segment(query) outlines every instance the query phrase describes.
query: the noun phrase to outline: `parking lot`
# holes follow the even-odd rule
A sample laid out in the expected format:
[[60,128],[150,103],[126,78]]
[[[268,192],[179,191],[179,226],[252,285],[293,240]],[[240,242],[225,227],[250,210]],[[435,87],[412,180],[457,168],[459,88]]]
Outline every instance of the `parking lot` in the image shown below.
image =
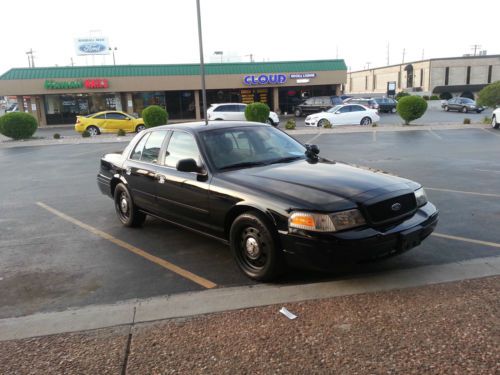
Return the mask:
[[[25,315],[41,311],[61,310],[69,307],[172,294],[214,287],[218,288],[253,284],[237,270],[228,248],[218,242],[150,218],[142,229],[123,228],[116,218],[112,201],[98,192],[96,178],[100,155],[104,153],[122,150],[126,143],[104,144],[100,143],[0,149],[2,172],[0,219],[2,227],[0,242],[0,318]],[[370,132],[338,134],[306,134],[298,136],[299,141],[317,143],[324,157],[382,170],[418,181],[425,186],[430,200],[440,208],[440,222],[435,233],[419,247],[398,257],[378,263],[339,267],[335,272],[324,274],[301,270],[291,270],[280,283],[287,284],[310,283],[320,280],[334,280],[353,277],[365,273],[382,273],[387,270],[455,262],[463,260],[500,255],[500,199],[500,132],[489,129],[421,130],[398,132],[379,131],[374,127]]]

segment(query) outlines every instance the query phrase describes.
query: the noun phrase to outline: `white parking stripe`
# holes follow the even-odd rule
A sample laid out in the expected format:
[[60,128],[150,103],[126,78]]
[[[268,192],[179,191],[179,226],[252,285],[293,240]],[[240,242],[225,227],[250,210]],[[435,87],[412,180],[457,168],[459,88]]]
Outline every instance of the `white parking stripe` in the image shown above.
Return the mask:
[[438,134],[431,129],[428,129],[428,132],[435,137],[435,138],[440,139],[442,140],[443,138]]
[[462,191],[449,189],[445,189],[428,187],[426,185],[425,190],[429,190],[447,192],[458,193],[474,195],[483,196],[500,198],[500,196],[499,194],[487,193],[482,193],[466,191]]

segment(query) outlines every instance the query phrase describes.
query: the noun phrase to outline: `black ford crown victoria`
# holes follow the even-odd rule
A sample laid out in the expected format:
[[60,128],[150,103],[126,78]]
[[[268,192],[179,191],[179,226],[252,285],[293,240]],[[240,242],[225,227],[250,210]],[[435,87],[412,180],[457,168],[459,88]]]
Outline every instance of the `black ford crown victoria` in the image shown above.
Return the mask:
[[326,269],[335,262],[383,258],[400,253],[416,246],[434,230],[438,220],[438,210],[428,201],[421,185],[409,180],[381,173],[377,173],[321,158],[315,145],[303,145],[283,132],[268,125],[245,122],[219,122],[214,124],[195,123],[157,127],[138,133],[121,154],[107,154],[102,159],[97,181],[101,191],[113,198],[118,217],[125,226],[141,226],[147,214],[219,239],[229,244],[238,266],[250,278],[262,281],[274,279],[290,264]]

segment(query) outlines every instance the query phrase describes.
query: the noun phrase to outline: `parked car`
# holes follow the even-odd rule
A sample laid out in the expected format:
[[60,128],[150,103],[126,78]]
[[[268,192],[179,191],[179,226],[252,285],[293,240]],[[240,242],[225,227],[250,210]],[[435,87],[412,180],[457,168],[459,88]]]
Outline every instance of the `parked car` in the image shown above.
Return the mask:
[[449,99],[449,100],[442,104],[442,108],[446,111],[456,110],[461,112],[466,113],[470,111],[474,111],[480,114],[485,108],[477,105],[475,101],[469,98],[459,97]]
[[141,226],[149,215],[217,239],[230,246],[234,258],[241,271],[250,278],[261,281],[272,280],[279,276],[286,264],[300,265],[327,270],[342,260],[378,259],[398,254],[415,247],[433,231],[438,221],[438,209],[428,201],[421,185],[406,179],[362,169],[320,157],[318,146],[302,144],[278,129],[264,124],[245,122],[227,122],[213,126],[198,122],[163,126],[148,129],[136,135],[121,154],[108,154],[102,157],[97,182],[102,193],[112,198],[118,218],[123,225],[131,227]]
[[492,116],[491,122],[492,128],[497,129],[499,129],[500,127],[500,108],[498,108],[493,111]]
[[[208,108],[207,113],[208,120],[215,120],[246,121],[245,114],[245,110],[248,104],[238,103],[219,103],[217,104],[213,104]],[[270,111],[269,117],[267,123],[274,126],[279,126],[279,119],[278,115],[274,111]]]
[[324,112],[320,112],[306,117],[305,122],[305,126],[312,126],[323,127],[328,121],[333,125],[369,125],[380,120],[380,118],[376,110],[367,108],[361,105],[355,104],[345,104],[336,106]]
[[379,112],[396,113],[397,109],[396,110],[397,105],[397,101],[391,98],[374,98],[379,107],[378,108]]
[[6,108],[5,113],[18,112],[19,112],[19,107],[17,103],[14,103],[12,104]]
[[295,117],[300,117],[305,114],[309,114],[327,110],[335,106],[335,105],[342,104],[343,100],[337,96],[317,96],[315,97],[311,97],[301,103],[295,107],[294,111]]
[[145,129],[143,118],[136,118],[126,113],[118,111],[104,111],[84,116],[77,116],[76,118],[75,131],[81,133],[86,130],[93,136],[103,133],[116,133],[121,129],[127,132],[139,132]]
[[364,106],[368,108],[377,110],[379,109],[379,105],[375,99],[369,98],[351,98],[347,100],[346,99],[345,104],[359,104]]

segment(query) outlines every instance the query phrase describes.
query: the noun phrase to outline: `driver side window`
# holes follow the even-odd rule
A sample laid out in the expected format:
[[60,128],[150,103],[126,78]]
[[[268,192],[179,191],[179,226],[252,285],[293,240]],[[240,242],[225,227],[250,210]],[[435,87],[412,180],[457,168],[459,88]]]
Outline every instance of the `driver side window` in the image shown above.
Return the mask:
[[179,160],[192,158],[199,164],[199,152],[197,144],[195,139],[193,135],[185,132],[179,131],[174,131],[170,139],[167,149],[166,156],[164,162],[165,166],[176,168],[177,164]]

